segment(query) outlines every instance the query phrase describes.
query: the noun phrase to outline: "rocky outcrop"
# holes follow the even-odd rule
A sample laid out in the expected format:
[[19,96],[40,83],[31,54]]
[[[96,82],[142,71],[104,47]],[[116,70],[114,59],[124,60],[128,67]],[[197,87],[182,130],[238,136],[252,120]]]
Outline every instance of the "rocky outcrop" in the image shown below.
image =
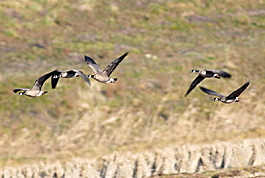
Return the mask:
[[235,143],[223,142],[215,144],[201,145],[196,145],[174,146],[156,150],[152,152],[147,152],[134,154],[128,153],[113,153],[112,155],[106,156],[100,161],[81,159],[76,159],[65,164],[58,162],[51,164],[43,164],[31,165],[18,168],[12,167],[7,167],[0,171],[1,178],[20,177],[27,177],[34,178],[38,177],[75,178],[102,178],[139,178],[148,177],[152,175],[167,174],[172,174],[185,172],[190,173],[212,170],[236,167],[255,166],[260,165],[265,163],[265,139],[261,139],[251,139],[245,140],[239,143]]

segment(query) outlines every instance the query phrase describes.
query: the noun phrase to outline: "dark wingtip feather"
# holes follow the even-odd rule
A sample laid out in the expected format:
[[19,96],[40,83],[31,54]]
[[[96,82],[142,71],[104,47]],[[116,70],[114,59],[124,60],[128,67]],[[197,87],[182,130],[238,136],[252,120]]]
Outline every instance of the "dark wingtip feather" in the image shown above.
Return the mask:
[[200,86],[199,87],[202,91],[206,91],[207,89],[207,88]]
[[121,56],[119,58],[123,59],[130,53],[128,52],[125,53]]
[[89,57],[85,55],[84,56],[85,59]]
[[242,87],[246,89],[249,85],[250,83],[250,81],[248,79]]
[[250,82],[250,80],[246,80],[248,81],[243,85],[247,88],[249,86]]
[[88,56],[84,55],[85,61],[86,61],[93,59]]
[[88,56],[84,55],[85,60],[88,61],[86,60],[90,60],[92,59]]
[[228,73],[227,72],[226,76],[223,77],[227,78],[231,78],[233,76],[231,75]]
[[84,55],[85,60],[87,63],[87,64],[91,63],[92,64],[96,64],[96,63],[91,57]]
[[185,95],[185,98],[193,89],[193,88],[189,88]]
[[204,92],[210,95],[210,91],[209,93],[210,90],[204,87],[200,86],[198,87]]
[[233,76],[231,75],[230,74],[226,72],[221,70],[219,75],[225,78],[231,78]]

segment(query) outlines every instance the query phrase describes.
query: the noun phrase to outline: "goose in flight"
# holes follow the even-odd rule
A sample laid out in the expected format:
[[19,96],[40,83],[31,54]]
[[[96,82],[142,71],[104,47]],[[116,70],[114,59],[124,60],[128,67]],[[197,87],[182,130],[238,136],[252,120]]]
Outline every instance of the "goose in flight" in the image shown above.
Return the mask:
[[60,78],[72,78],[81,76],[90,86],[90,81],[87,75],[85,75],[82,71],[73,69],[72,70],[62,71],[57,70],[56,73],[55,71],[51,78],[51,84],[53,89],[55,89]]
[[219,79],[221,78],[219,77],[230,78],[231,78],[231,75],[228,73],[224,71],[220,70],[213,70],[209,69],[203,70],[198,70],[194,69],[190,71],[193,73],[199,73],[199,74],[192,82],[188,90],[185,95],[186,96],[202,81],[206,78],[214,78],[212,77]]
[[240,101],[239,98],[238,98],[241,93],[249,86],[250,82],[249,80],[248,82],[247,82],[239,88],[231,93],[227,96],[225,96],[221,94],[206,88],[200,86],[200,89],[204,92],[210,95],[219,96],[215,98],[212,100],[216,101],[220,101],[224,103],[229,103],[227,104],[234,102],[238,102]]
[[43,85],[46,80],[57,72],[57,70],[55,70],[42,76],[36,80],[32,87],[33,88],[27,89],[29,88],[17,88],[12,91],[15,93],[19,92],[18,95],[23,95],[31,97],[39,97],[47,93],[49,91],[42,91],[41,89]]
[[112,62],[103,70],[101,69],[93,59],[85,55],[85,60],[86,62],[93,71],[95,73],[92,75],[88,75],[89,78],[92,78],[99,82],[104,83],[113,83],[117,81],[117,78],[113,78],[109,76],[112,74],[112,73],[123,59],[128,55],[128,52],[127,52]]

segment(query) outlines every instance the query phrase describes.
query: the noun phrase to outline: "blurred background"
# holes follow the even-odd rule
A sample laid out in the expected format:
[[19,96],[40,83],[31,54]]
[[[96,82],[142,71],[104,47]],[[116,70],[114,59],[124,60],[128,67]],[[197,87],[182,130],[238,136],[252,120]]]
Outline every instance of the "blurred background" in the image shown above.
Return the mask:
[[[136,0],[132,1],[112,0],[0,0],[0,72],[0,166],[56,160],[65,161],[75,157],[90,158],[96,159],[113,152],[139,152],[173,145],[214,143],[220,141],[232,141],[265,136],[265,102],[264,98],[265,84],[264,61],[265,45],[265,5],[263,0],[250,1],[246,0],[192,0],[188,1]],[[131,52],[111,75],[119,78],[115,84],[102,84],[93,80],[90,88],[81,78],[61,79],[56,89],[51,89],[49,79],[42,87],[49,93],[39,98],[31,98],[17,95],[11,91],[15,88],[30,88],[38,77],[57,68],[61,70],[77,69],[91,75],[92,71],[84,61],[84,54],[92,57],[102,68],[127,51]],[[184,96],[190,84],[198,74],[189,73],[191,69],[218,69],[227,71],[232,75],[232,79],[206,79],[201,85],[226,95],[243,85],[248,79],[252,82],[241,96],[241,102],[228,104],[211,101],[213,97],[205,94],[196,87],[186,98]]]

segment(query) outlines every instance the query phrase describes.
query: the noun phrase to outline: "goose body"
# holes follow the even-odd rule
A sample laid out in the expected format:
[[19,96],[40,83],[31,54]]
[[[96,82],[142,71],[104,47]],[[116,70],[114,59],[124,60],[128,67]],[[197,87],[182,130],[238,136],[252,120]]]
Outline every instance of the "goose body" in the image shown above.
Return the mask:
[[104,83],[113,83],[118,80],[116,79],[118,78],[114,78],[107,76],[99,74],[93,74],[95,75],[90,75],[87,77],[92,78],[99,82]]
[[87,56],[83,56],[85,57],[85,60],[88,66],[93,70],[94,74],[92,75],[88,75],[89,78],[92,78],[99,82],[104,83],[113,83],[117,81],[117,78],[114,78],[110,77],[111,74],[116,68],[119,64],[128,54],[128,52],[127,52],[112,62],[103,70],[101,69],[93,59]]

